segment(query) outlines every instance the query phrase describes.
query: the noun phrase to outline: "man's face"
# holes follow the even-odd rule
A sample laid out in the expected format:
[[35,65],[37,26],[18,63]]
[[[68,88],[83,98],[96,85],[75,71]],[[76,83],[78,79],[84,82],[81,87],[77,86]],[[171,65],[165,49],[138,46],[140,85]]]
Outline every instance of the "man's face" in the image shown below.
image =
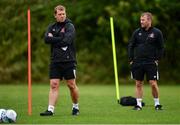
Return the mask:
[[66,12],[63,10],[57,10],[57,13],[53,16],[55,16],[57,22],[64,22],[66,18]]
[[140,23],[142,28],[147,28],[151,26],[151,21],[152,20],[148,19],[147,15],[143,15],[145,16],[141,16],[140,19]]

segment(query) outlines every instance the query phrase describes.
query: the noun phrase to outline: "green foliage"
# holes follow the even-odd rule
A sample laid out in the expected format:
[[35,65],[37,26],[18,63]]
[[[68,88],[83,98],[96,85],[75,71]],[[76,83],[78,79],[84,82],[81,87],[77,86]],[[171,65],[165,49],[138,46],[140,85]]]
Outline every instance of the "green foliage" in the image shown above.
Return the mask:
[[139,17],[141,12],[148,11],[152,12],[154,16],[154,25],[160,29],[161,29],[165,38],[166,49],[164,58],[160,62],[161,78],[165,80],[173,80],[180,81],[178,73],[180,66],[179,60],[180,52],[180,45],[179,30],[180,24],[178,20],[180,18],[179,15],[180,2],[177,0],[173,0],[170,2],[167,0],[150,0],[152,1],[144,0],[110,0],[106,1],[102,0],[60,0],[31,0],[27,1],[21,0],[0,0],[0,29],[0,81],[12,82],[26,82],[27,78],[27,10],[29,6],[31,10],[31,31],[32,53],[32,77],[33,81],[48,81],[48,70],[50,47],[44,43],[43,36],[48,24],[54,22],[53,11],[54,7],[59,4],[66,5],[68,17],[74,22],[77,33],[76,43],[78,63],[78,81],[85,83],[90,83],[100,81],[100,82],[111,83],[114,79],[111,42],[109,18],[110,16],[114,17],[115,37],[117,54],[119,78],[124,79],[129,79],[129,68],[127,54],[127,47],[129,38],[134,30],[139,27]]

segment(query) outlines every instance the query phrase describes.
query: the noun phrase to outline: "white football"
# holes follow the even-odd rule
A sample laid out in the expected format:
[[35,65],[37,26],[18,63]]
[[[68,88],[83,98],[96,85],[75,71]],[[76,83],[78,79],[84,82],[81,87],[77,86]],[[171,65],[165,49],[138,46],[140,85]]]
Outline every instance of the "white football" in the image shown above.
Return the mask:
[[6,110],[4,109],[0,109],[0,123],[4,122],[7,123],[8,123],[8,120],[6,116]]
[[0,109],[0,123],[2,123],[2,116],[6,115],[6,110],[4,109]]
[[8,122],[11,123],[16,122],[17,117],[17,113],[13,110],[12,109],[8,109],[6,112],[6,117],[8,118]]
[[0,109],[0,123],[4,122],[2,120],[2,116],[3,118],[6,114],[6,110],[4,109]]

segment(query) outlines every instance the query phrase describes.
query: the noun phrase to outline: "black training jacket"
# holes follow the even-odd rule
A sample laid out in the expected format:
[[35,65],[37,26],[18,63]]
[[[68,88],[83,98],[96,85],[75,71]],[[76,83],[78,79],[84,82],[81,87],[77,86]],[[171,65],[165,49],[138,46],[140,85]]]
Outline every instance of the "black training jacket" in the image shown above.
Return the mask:
[[[45,39],[45,43],[50,44],[51,46],[51,62],[76,62],[76,58],[75,41],[75,30],[74,26],[70,20],[68,19],[66,19],[65,22],[61,23],[57,22],[49,25],[47,31],[46,31],[44,39]],[[65,32],[64,33],[60,32],[62,28],[65,28]],[[48,34],[48,33],[52,33],[53,35],[53,37],[49,37]]]
[[128,49],[129,61],[137,61],[142,60],[153,61],[158,60],[162,57],[164,49],[164,42],[162,32],[158,29],[154,27],[151,27],[147,32],[145,29],[141,28],[136,29],[133,34],[129,42]]

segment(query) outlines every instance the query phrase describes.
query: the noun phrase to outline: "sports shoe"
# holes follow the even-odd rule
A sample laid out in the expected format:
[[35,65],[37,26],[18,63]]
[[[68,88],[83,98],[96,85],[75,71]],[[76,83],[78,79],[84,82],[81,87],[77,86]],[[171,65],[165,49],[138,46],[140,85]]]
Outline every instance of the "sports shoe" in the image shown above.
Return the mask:
[[155,108],[155,110],[162,110],[162,105],[156,105]]
[[139,106],[138,105],[134,106],[133,110],[141,110],[143,109]]
[[72,111],[72,115],[75,115],[73,116],[78,115],[79,115],[79,109],[73,108]]
[[45,112],[40,113],[40,116],[53,116],[53,113],[50,111],[46,110]]

